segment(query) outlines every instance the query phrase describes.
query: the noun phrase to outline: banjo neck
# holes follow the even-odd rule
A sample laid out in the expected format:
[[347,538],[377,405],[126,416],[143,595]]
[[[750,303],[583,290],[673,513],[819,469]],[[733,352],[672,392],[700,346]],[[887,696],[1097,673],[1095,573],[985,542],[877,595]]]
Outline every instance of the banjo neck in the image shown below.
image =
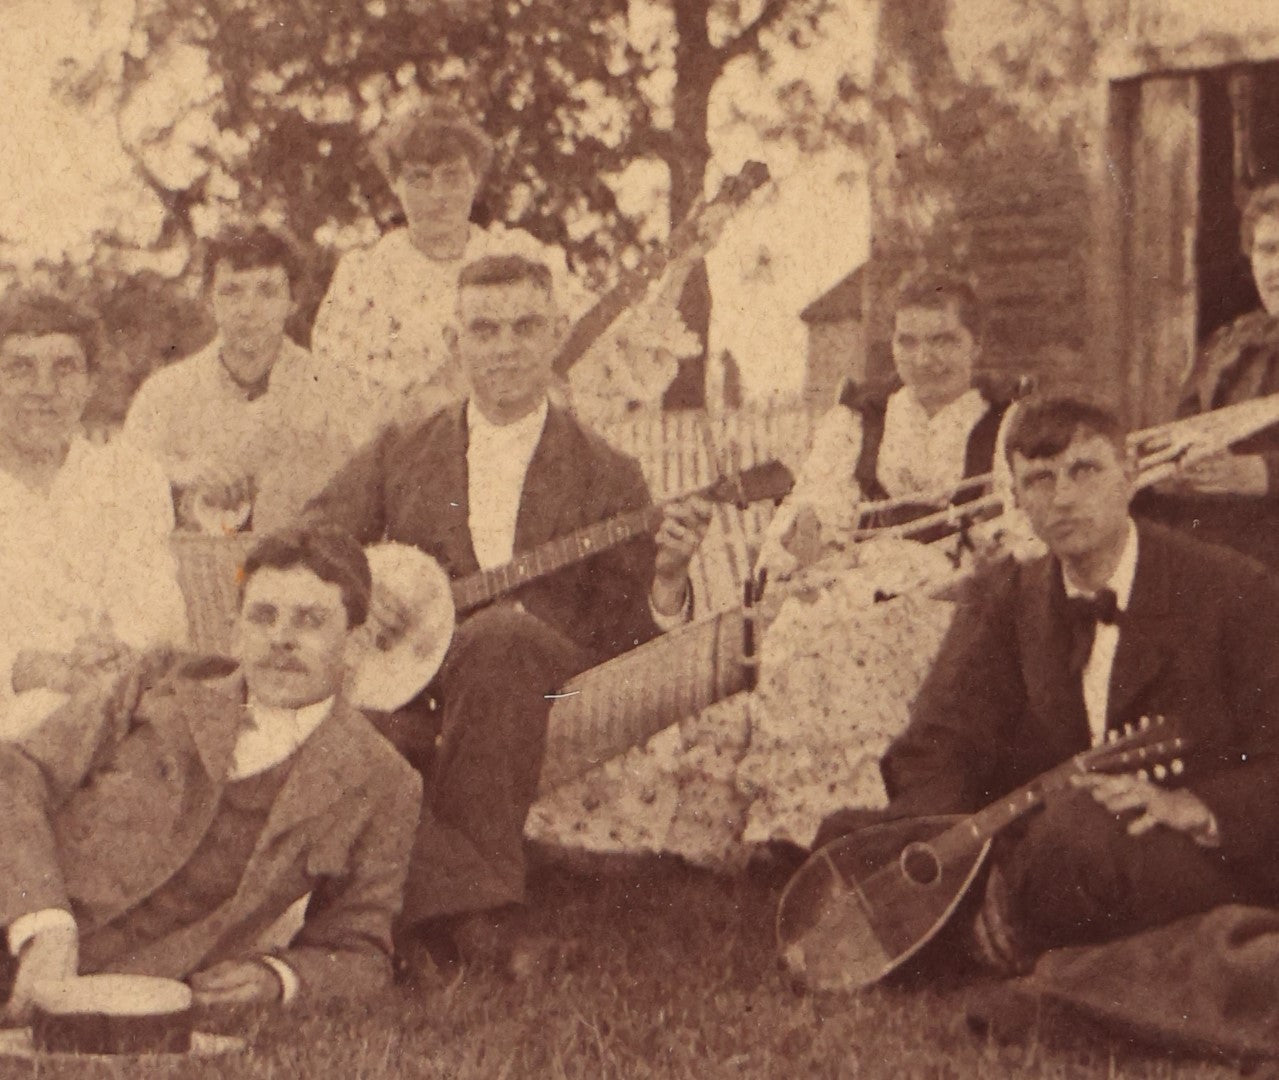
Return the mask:
[[666,506],[697,495],[718,503],[729,503],[744,509],[750,503],[783,498],[793,487],[793,477],[781,462],[769,460],[717,480],[699,489],[650,505],[623,512],[521,552],[509,562],[455,579],[450,586],[455,610],[459,615],[474,610],[527,584],[641,535],[655,531],[661,523]]
[[452,582],[451,587],[455,609],[460,614],[476,609],[531,582],[654,529],[660,524],[663,511],[659,504],[621,514],[540,545],[499,566],[477,572]]

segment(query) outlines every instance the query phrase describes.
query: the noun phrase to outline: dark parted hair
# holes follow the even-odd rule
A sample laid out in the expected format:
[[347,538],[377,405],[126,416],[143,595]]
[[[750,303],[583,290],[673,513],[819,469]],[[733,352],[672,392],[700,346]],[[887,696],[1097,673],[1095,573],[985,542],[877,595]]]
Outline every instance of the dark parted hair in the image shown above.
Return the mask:
[[1030,398],[1016,406],[1005,441],[1005,453],[1010,464],[1015,453],[1032,460],[1053,457],[1065,450],[1080,432],[1098,436],[1110,441],[1122,458],[1126,453],[1126,429],[1115,413],[1100,405],[1069,397]]
[[965,276],[951,271],[928,268],[907,275],[899,284],[896,292],[894,312],[910,306],[937,310],[944,309],[953,304],[960,322],[978,343],[982,340],[984,329],[984,312],[975,288],[971,280]]
[[267,535],[253,546],[246,557],[240,580],[240,602],[248,582],[259,569],[266,567],[283,570],[301,567],[308,569],[321,579],[339,587],[350,627],[362,626],[368,615],[372,586],[371,573],[367,559],[359,543],[345,531],[330,526],[312,525],[281,530]]
[[256,223],[226,226],[206,243],[203,264],[203,282],[206,289],[211,285],[216,267],[224,260],[235,271],[272,267],[283,269],[294,292],[302,276],[302,260],[295,245],[278,232],[265,225]]
[[84,352],[87,370],[92,374],[97,371],[103,340],[102,325],[96,313],[74,302],[50,292],[20,289],[9,293],[0,299],[0,342],[12,335],[34,335],[65,334],[76,338]]
[[466,159],[477,179],[483,179],[493,157],[493,142],[460,108],[450,103],[438,100],[429,102],[412,111],[388,121],[372,142],[371,150],[377,165],[389,182],[393,183],[409,164],[434,166],[462,158]]
[[1251,254],[1257,226],[1263,218],[1279,218],[1279,182],[1252,189],[1247,195],[1243,209],[1240,229],[1241,233],[1242,250],[1247,255]]
[[487,255],[463,267],[458,278],[458,287],[505,285],[528,281],[553,296],[554,292],[552,272],[546,264],[537,260],[518,254]]

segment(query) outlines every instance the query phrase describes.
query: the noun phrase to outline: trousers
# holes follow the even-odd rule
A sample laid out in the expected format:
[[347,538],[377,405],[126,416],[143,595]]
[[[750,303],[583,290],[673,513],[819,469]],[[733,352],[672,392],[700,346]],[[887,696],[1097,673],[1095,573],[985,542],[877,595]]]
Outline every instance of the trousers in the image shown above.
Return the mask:
[[424,778],[424,802],[409,866],[401,924],[410,927],[429,920],[523,902],[525,877],[524,824],[538,789],[552,691],[593,663],[589,654],[561,632],[515,605],[503,604],[480,610],[460,624],[436,679],[419,698],[378,725]]

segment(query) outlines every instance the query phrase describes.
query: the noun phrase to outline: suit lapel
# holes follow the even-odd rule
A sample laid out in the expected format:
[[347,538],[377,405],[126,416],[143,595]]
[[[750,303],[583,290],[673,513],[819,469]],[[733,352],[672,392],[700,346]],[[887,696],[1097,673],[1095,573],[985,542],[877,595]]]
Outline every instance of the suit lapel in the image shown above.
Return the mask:
[[1137,566],[1129,605],[1121,620],[1119,641],[1112,670],[1107,712],[1108,725],[1114,727],[1127,721],[1134,704],[1167,662],[1170,652],[1168,645],[1170,579],[1168,554],[1160,536],[1146,529],[1139,529]]
[[274,803],[258,844],[259,850],[282,834],[329,810],[351,789],[363,783],[368,774],[368,763],[358,751],[350,729],[350,724],[362,722],[347,703],[339,699],[332,712],[311,735],[297,752],[287,780]]
[[1064,760],[1090,743],[1089,728],[1079,676],[1070,670],[1071,635],[1064,611],[1065,597],[1059,563],[1054,559],[1046,557],[1024,567],[1018,619],[1018,635],[1024,675],[1032,715],[1043,719],[1043,736],[1050,745],[1056,760]]
[[208,684],[190,682],[180,700],[175,702],[183,711],[183,724],[188,731],[207,774],[219,786],[225,783],[245,716],[245,689],[243,676],[238,669],[231,674]]
[[452,576],[457,577],[475,572],[479,568],[469,526],[469,478],[467,460],[468,430],[466,420],[466,403],[449,408],[443,423],[437,426],[438,435],[421,456],[422,488],[431,494],[422,502],[422,512],[435,519],[443,540],[443,549],[438,557]]
[[514,538],[514,551],[519,553],[572,531],[577,523],[571,512],[583,493],[567,479],[577,474],[578,463],[573,460],[570,421],[566,413],[553,405],[549,408],[542,434],[529,465],[521,497]]

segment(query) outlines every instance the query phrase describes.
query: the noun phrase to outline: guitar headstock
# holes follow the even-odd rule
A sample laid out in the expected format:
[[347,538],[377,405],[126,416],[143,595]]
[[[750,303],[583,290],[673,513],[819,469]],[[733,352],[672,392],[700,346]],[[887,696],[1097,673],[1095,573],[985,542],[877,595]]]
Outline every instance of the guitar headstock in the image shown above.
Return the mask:
[[1080,771],[1103,773],[1139,773],[1144,777],[1162,781],[1181,776],[1185,769],[1183,755],[1190,745],[1189,741],[1181,732],[1178,725],[1162,716],[1144,717],[1137,725],[1130,725],[1121,732],[1109,732],[1105,743],[1081,753],[1074,760]]
[[672,233],[670,246],[672,251],[685,257],[704,254],[716,241],[735,211],[771,178],[768,166],[761,162],[752,160],[746,162],[738,172],[725,178],[712,198],[696,205]]
[[770,180],[771,175],[767,165],[761,161],[748,160],[737,173],[724,179],[711,202],[713,204],[726,203],[736,205],[742,204],[757,190]]
[[752,503],[766,500],[779,501],[789,494],[794,484],[794,478],[787,466],[776,460],[770,460],[737,473],[722,477],[707,489],[706,496],[714,501],[734,504],[743,509]]

